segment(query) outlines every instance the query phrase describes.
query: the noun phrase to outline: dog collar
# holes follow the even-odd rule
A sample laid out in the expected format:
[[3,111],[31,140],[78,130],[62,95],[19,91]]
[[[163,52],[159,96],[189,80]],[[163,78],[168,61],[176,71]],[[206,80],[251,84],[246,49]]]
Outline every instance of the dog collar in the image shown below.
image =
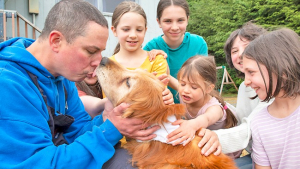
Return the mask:
[[[171,144],[178,140],[178,139],[171,142],[167,142],[167,135],[174,131],[176,129],[180,127],[180,125],[172,125],[172,122],[175,122],[177,120],[175,116],[176,115],[172,115],[167,118],[169,122],[165,123],[164,123],[161,125],[160,126],[162,127],[153,133],[157,135],[156,137],[151,140],[154,140],[159,141],[167,144]],[[141,140],[136,140],[139,142],[144,142]],[[184,141],[179,144],[182,144],[186,141]]]

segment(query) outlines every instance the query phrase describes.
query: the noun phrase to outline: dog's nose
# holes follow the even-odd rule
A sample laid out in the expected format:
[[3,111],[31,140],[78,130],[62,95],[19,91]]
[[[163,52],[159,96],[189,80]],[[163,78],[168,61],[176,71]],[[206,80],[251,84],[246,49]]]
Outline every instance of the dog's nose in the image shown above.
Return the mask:
[[101,66],[104,66],[108,63],[109,59],[108,57],[103,57],[100,63]]

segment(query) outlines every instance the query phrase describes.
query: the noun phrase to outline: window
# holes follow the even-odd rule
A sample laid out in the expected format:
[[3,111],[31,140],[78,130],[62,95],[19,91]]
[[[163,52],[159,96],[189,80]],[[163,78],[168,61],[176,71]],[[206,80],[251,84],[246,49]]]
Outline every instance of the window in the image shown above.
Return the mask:
[[[102,0],[103,7],[102,10],[104,12],[108,12],[113,13],[114,10],[118,4],[124,1],[125,0]],[[131,0],[129,1],[133,1],[135,0]],[[128,1],[130,0],[126,0]]]
[[[114,13],[113,12],[114,10],[118,4],[124,1],[124,0],[85,0],[87,1],[94,5],[95,6],[102,12]],[[127,1],[136,1],[134,0],[125,0]]]

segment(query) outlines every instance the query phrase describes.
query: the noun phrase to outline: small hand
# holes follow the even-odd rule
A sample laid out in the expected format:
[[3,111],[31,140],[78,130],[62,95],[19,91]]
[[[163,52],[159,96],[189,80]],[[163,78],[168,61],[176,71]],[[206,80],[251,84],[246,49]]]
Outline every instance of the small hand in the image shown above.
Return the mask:
[[213,151],[214,153],[214,155],[220,155],[220,154],[222,150],[221,145],[218,138],[217,134],[214,132],[204,128],[201,128],[201,129],[198,135],[201,137],[203,137],[199,143],[198,144],[199,147],[202,147],[204,145],[201,152],[206,156],[210,155]]
[[195,136],[196,128],[193,126],[195,126],[194,121],[190,120],[184,120],[180,119],[172,123],[172,125],[179,125],[181,126],[172,132],[167,136],[168,140],[168,142],[172,142],[172,141],[176,140],[172,145],[174,146],[179,144],[183,142],[184,140],[183,146],[187,145],[194,137]]
[[152,50],[148,52],[150,62],[151,61],[153,61],[156,57],[158,55],[163,55],[164,59],[168,58],[167,57],[167,54],[162,50],[152,49]]
[[164,88],[166,89],[162,92],[163,97],[162,95],[163,99],[163,100],[165,104],[166,105],[170,105],[174,104],[174,101],[173,96],[169,89],[168,88]]
[[[168,84],[170,80],[169,76],[166,74],[162,74],[157,77],[164,85],[168,85]],[[154,72],[153,74],[155,75]]]

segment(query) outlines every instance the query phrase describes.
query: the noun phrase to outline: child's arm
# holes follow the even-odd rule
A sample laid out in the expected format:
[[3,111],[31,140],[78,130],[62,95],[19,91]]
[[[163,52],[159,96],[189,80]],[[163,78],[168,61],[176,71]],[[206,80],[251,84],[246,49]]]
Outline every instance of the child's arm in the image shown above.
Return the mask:
[[101,99],[97,97],[86,95],[84,96],[80,96],[80,98],[84,106],[86,113],[87,111],[89,115],[93,118],[98,115],[101,114],[101,113],[104,109],[104,105],[107,100],[107,98]]
[[179,139],[172,144],[175,145],[179,144],[185,140],[186,140],[183,145],[185,146],[187,144],[191,141],[195,134],[198,129],[202,128],[206,128],[211,125],[215,123],[223,117],[223,110],[219,105],[216,105],[209,107],[204,114],[200,115],[194,119],[188,120],[178,120],[171,124],[176,125],[180,125],[180,127],[172,132],[167,136],[169,142],[177,139]]
[[159,75],[158,78],[161,79],[167,79],[167,83],[163,83],[165,84],[172,88],[173,89],[177,91],[178,91],[178,88],[179,84],[178,80],[170,75],[169,67],[167,67],[167,71],[166,74]]
[[261,166],[254,163],[255,165],[255,169],[273,169],[269,166]]
[[178,80],[170,75],[169,76],[169,80],[170,78],[168,86],[177,91],[178,91],[178,88],[179,84]]
[[[214,124],[221,119],[222,119],[222,118],[224,114],[223,109],[221,106],[217,105],[212,105],[214,106],[211,106],[207,109],[205,113],[199,116],[204,116],[201,118],[199,118],[198,123],[199,124],[207,122],[207,126],[205,128]],[[198,119],[199,115],[198,117],[195,119]]]

